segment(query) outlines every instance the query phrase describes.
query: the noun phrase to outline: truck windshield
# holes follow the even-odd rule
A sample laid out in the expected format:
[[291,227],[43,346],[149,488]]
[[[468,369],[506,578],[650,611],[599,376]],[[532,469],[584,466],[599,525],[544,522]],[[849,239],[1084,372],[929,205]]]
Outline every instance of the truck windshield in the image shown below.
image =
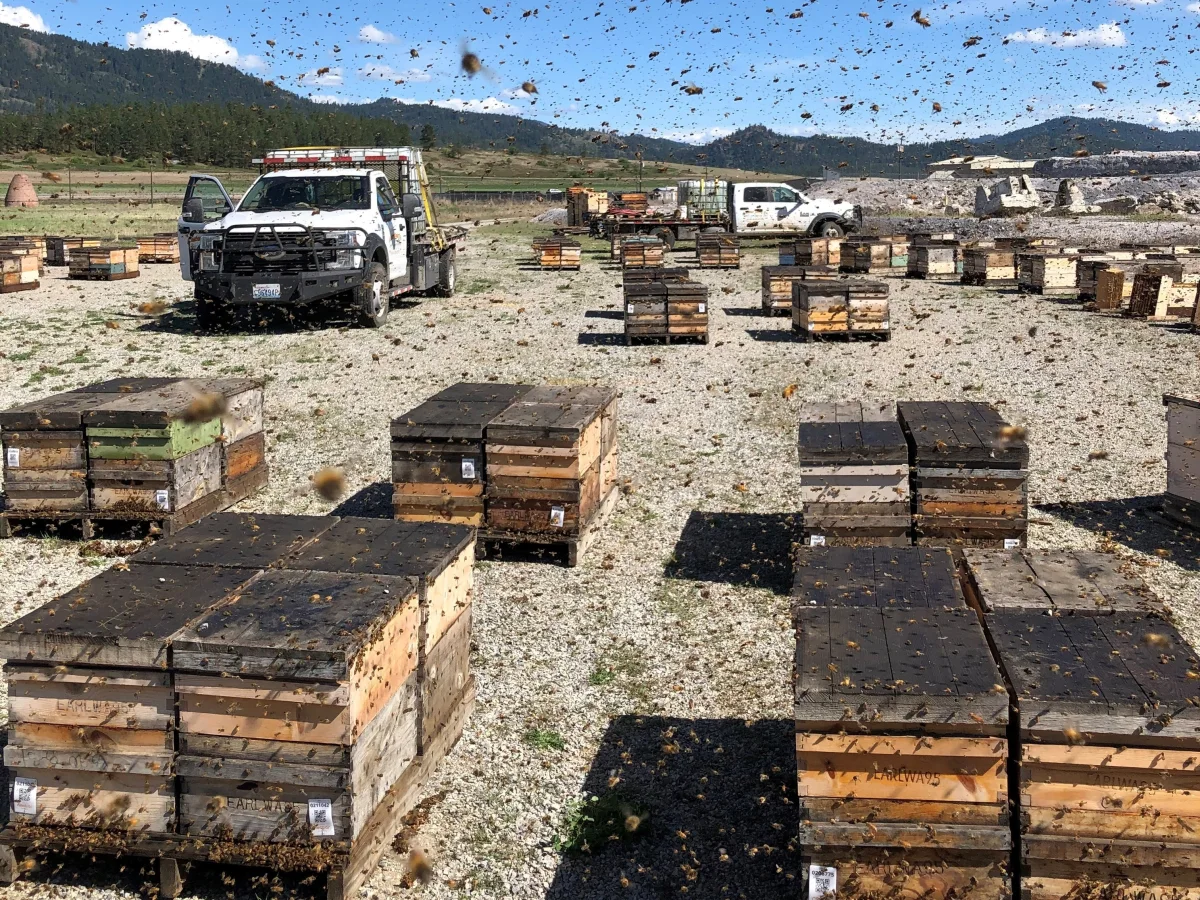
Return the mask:
[[240,212],[267,212],[312,209],[332,210],[341,209],[365,210],[370,208],[370,190],[367,176],[346,175],[335,176],[264,177],[254,184],[247,193],[238,208]]

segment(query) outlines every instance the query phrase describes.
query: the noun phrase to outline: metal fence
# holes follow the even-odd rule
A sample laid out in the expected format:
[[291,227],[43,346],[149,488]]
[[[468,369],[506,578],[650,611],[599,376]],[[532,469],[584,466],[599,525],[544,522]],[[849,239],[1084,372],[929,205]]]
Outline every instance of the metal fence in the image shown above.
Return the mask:
[[543,202],[549,199],[562,200],[561,192],[555,197],[550,196],[551,192],[527,190],[454,190],[434,193],[434,200],[453,203],[458,202]]

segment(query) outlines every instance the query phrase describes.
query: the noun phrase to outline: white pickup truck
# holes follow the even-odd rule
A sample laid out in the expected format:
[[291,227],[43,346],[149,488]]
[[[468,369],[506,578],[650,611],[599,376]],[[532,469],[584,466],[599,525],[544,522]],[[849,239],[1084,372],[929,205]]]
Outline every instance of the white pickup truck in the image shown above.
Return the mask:
[[263,171],[236,206],[219,180],[206,174],[190,177],[179,222],[182,277],[193,282],[199,326],[206,329],[225,323],[235,307],[256,304],[305,305],[328,300],[348,304],[366,326],[377,327],[386,322],[391,300],[407,292],[453,293],[456,281],[456,250],[466,231],[437,226],[419,149],[407,148],[301,148],[272,151],[259,161]]
[[700,232],[726,232],[748,237],[774,237],[797,236],[840,237],[862,226],[862,211],[859,206],[839,200],[814,198],[784,183],[731,183],[717,181],[688,181],[690,195],[673,215],[652,215],[624,210],[617,204],[610,205],[606,215],[592,219],[592,231],[603,237],[616,233],[656,234],[668,247],[673,247],[677,240],[691,240]]

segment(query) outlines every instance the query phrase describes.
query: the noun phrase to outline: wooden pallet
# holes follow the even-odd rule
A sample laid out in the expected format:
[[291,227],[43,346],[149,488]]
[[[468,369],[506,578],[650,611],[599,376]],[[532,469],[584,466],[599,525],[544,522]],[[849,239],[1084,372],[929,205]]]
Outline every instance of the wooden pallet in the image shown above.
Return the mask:
[[861,336],[878,337],[887,340],[890,335],[890,317],[887,285],[881,282],[848,281],[835,282],[815,281],[798,281],[793,283],[792,314],[792,331],[803,339]]
[[[574,536],[560,536],[549,533],[536,533],[518,532],[487,528],[479,530],[478,538],[481,546],[489,543],[516,548],[537,546],[551,549],[560,548],[566,552],[566,566],[573,568],[581,565],[600,535],[601,531],[618,503],[620,491],[619,486],[614,485],[601,501],[592,517]],[[486,554],[487,549],[483,548],[480,553]]]
[[405,816],[415,807],[437,767],[456,745],[475,704],[475,687],[473,678],[442,732],[392,786],[363,827],[353,845],[322,843],[296,844],[197,839],[182,835],[136,836],[111,836],[84,829],[8,826],[0,834],[0,883],[14,883],[22,871],[20,856],[56,852],[154,859],[159,862],[160,896],[173,899],[184,891],[180,862],[265,867],[273,870],[324,873],[327,881],[326,900],[346,900],[357,896],[377,867]]
[[891,404],[842,403],[810,403],[801,408],[798,436],[804,542],[810,545],[870,545],[878,543],[899,546],[911,544],[911,504],[907,445]]
[[902,402],[898,405],[899,419],[909,444],[912,473],[914,536],[920,545],[990,546],[1009,549],[1024,545],[1027,529],[1028,448],[1022,432],[1009,426],[991,405],[984,403],[954,402]]

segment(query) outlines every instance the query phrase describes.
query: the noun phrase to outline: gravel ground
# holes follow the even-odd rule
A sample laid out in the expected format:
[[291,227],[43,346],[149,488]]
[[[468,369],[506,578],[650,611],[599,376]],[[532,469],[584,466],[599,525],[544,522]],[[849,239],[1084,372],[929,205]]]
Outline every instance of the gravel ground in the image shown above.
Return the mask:
[[[790,689],[789,544],[799,503],[793,432],[796,407],[805,400],[977,399],[994,401],[1031,435],[1031,546],[1099,547],[1136,566],[1170,603],[1189,638],[1200,641],[1200,543],[1163,523],[1154,510],[1165,483],[1163,392],[1200,393],[1199,338],[1187,332],[1082,311],[1076,303],[893,279],[893,339],[886,343],[793,343],[786,319],[761,317],[759,265],[775,263],[774,250],[749,250],[740,271],[697,272],[712,288],[712,345],[625,347],[620,340],[619,274],[589,242],[581,273],[545,274],[520,268],[534,225],[476,228],[461,263],[459,296],[400,308],[379,332],[347,327],[333,318],[279,321],[228,336],[196,336],[189,294],[172,267],[152,265],[138,281],[76,285],[56,268],[38,291],[7,296],[0,312],[0,403],[5,406],[119,374],[242,374],[266,379],[271,486],[242,505],[247,510],[323,514],[335,508],[310,490],[309,475],[326,465],[343,467],[349,485],[342,511],[387,514],[388,419],[458,379],[612,383],[621,387],[620,452],[628,489],[591,557],[576,570],[538,561],[486,560],[477,570],[475,655],[479,700],[462,740],[429,786],[427,818],[410,838],[433,862],[432,882],[405,888],[406,854],[389,853],[367,890],[374,897],[654,898],[682,893],[702,898],[781,897],[798,890]],[[0,542],[0,619],[10,620],[96,573],[110,558],[82,555],[79,544],[51,538]],[[9,891],[11,896],[126,897],[143,882],[138,864],[75,861],[50,865]],[[603,835],[591,834],[591,855],[556,850],[580,797],[612,797],[609,813],[639,819],[633,839],[606,846]],[[209,871],[188,882],[189,893],[211,897],[268,895],[272,887],[229,869],[230,883]],[[1129,223],[1102,233],[1138,241],[1150,225]],[[275,887],[321,897],[322,886],[288,880]],[[156,299],[169,305],[157,315],[137,311]]]

